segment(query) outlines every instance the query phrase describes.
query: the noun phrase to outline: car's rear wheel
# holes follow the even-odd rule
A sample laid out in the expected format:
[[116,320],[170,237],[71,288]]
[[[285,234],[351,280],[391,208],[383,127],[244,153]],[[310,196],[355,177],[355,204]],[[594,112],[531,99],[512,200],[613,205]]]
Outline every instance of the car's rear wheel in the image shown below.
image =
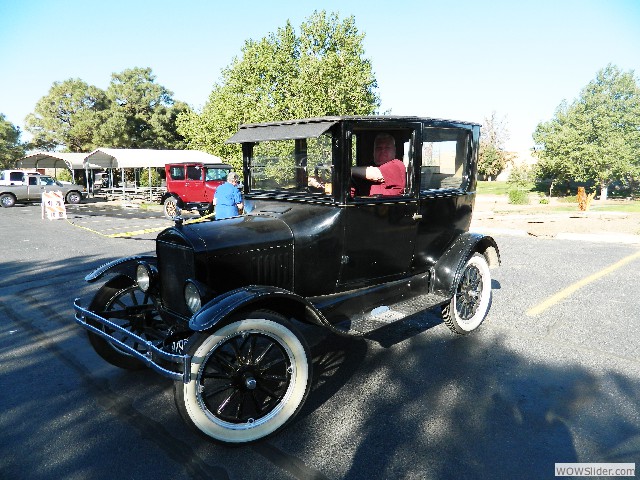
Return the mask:
[[12,207],[15,205],[16,201],[15,197],[13,195],[9,194],[4,194],[0,196],[0,204],[3,208],[7,208]]
[[[144,339],[159,344],[164,340],[163,332],[163,324],[149,296],[140,290],[133,280],[128,277],[122,275],[114,278],[100,288],[89,306],[89,310],[105,318]],[[88,332],[90,342],[96,352],[105,360],[115,366],[125,369],[134,370],[143,368],[144,364],[135,357],[117,345],[92,332]],[[90,324],[108,333],[115,338],[142,353],[147,352],[147,347],[130,336],[94,321],[88,320]]]
[[76,191],[72,191],[66,194],[66,202],[70,204],[78,204],[81,202],[82,198],[81,194]]
[[204,217],[205,216],[213,214],[214,210],[214,208],[213,204],[209,204],[206,209],[199,209],[198,211],[200,215]]
[[219,442],[231,444],[247,443],[261,439],[279,430],[298,413],[309,391],[311,378],[311,365],[309,352],[305,340],[282,316],[266,311],[257,311],[238,317],[231,323],[216,331],[200,332],[193,335],[186,346],[186,353],[192,356],[190,383],[175,382],[174,389],[177,408],[185,421],[206,435]]
[[491,303],[491,277],[488,263],[483,255],[476,253],[469,258],[464,267],[456,287],[454,295],[450,302],[442,307],[442,315],[445,324],[456,334],[466,334],[476,329],[484,320],[489,310]]
[[164,202],[164,216],[168,219],[173,219],[179,215],[180,204],[178,199],[174,197],[168,197]]

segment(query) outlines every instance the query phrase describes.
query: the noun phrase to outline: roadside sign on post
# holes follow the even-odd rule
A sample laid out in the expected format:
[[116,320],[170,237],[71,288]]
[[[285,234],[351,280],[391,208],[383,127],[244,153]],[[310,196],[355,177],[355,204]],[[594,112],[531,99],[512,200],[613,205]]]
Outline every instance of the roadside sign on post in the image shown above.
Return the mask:
[[61,191],[57,191],[53,192],[42,192],[42,218],[47,218],[50,220],[67,218],[65,205],[64,202],[64,197]]

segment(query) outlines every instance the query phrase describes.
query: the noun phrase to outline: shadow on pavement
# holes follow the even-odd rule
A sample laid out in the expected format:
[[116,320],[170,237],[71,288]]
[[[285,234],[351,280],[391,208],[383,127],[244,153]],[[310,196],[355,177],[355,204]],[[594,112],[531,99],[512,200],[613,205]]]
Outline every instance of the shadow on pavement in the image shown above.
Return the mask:
[[[618,371],[592,372],[577,363],[539,362],[515,353],[497,336],[483,335],[483,329],[463,338],[450,335],[432,312],[424,313],[419,326],[413,321],[390,324],[373,340],[338,337],[313,328],[305,333],[313,336],[314,386],[299,416],[280,433],[251,447],[229,448],[220,446],[186,429],[171,402],[171,383],[149,372],[124,372],[97,361],[86,339],[70,318],[72,295],[83,283],[79,271],[89,272],[96,259],[75,257],[38,267],[68,281],[64,286],[43,281],[25,293],[2,294],[1,315],[24,328],[12,333],[0,329],[0,388],[12,392],[1,400],[0,427],[4,437],[0,451],[0,472],[16,478],[111,478],[142,471],[167,478],[319,478],[352,479],[391,478],[553,478],[555,462],[638,462],[640,458],[640,382]],[[19,270],[11,262],[1,267],[2,286],[26,284],[34,273],[28,268]],[[287,458],[309,468],[288,469]],[[22,475],[27,468],[39,474],[32,477]],[[265,459],[270,460],[272,470],[264,470]]]

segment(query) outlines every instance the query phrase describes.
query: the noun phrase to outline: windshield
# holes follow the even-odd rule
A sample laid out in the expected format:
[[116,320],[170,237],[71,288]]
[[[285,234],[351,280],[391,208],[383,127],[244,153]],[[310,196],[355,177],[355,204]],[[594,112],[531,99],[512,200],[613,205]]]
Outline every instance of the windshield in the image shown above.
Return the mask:
[[58,182],[51,177],[42,175],[38,177],[41,185],[55,185],[62,186],[62,184]]
[[227,177],[231,170],[222,168],[209,168],[206,172],[206,176],[205,181],[226,181]]
[[316,138],[293,140],[267,141],[255,145],[250,167],[251,177],[251,190],[281,191],[307,193],[322,195],[331,195],[333,188],[332,184],[333,178],[331,139],[329,133]]

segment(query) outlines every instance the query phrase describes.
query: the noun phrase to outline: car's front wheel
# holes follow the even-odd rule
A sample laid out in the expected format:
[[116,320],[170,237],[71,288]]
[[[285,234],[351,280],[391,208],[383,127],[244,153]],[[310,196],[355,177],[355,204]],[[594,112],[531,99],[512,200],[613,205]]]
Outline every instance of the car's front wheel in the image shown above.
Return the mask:
[[476,329],[484,320],[489,310],[491,303],[491,277],[488,263],[483,255],[476,253],[469,258],[465,265],[456,287],[453,298],[441,309],[444,322],[455,334],[466,334]]
[[172,220],[179,215],[180,204],[178,199],[174,197],[168,197],[164,202],[164,216],[168,219]]
[[176,382],[174,386],[176,404],[181,415],[185,421],[213,439],[222,443],[239,444],[259,440],[279,430],[298,413],[309,391],[311,378],[311,365],[309,352],[304,338],[280,315],[266,311],[256,311],[238,317],[231,323],[216,331],[200,332],[191,337],[185,350],[192,358],[190,383]]
[[[89,310],[107,319],[128,331],[133,333],[147,341],[158,344],[167,336],[162,333],[164,325],[149,295],[141,291],[135,282],[126,276],[122,275],[114,278],[101,287],[90,304]],[[134,370],[143,368],[144,364],[117,344],[106,339],[92,332],[88,332],[90,342],[96,352],[105,360],[115,366],[125,369]],[[128,345],[141,353],[147,353],[147,346],[125,333],[106,326],[98,322],[87,320],[94,326],[108,333],[117,340]]]

